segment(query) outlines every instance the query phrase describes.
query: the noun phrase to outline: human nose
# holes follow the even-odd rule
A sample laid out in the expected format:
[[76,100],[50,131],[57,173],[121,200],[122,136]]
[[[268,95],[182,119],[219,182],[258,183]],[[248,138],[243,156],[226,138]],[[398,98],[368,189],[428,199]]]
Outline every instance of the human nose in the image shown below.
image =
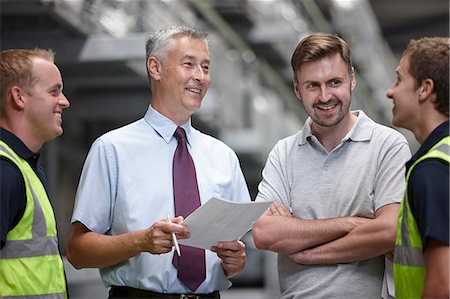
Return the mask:
[[61,96],[59,100],[59,105],[64,109],[68,108],[70,106],[70,102],[69,101],[63,93],[61,93]]
[[204,82],[208,75],[210,74],[205,73],[202,66],[198,65],[200,66],[195,67],[193,71],[193,78],[198,82]]
[[323,84],[320,88],[319,101],[323,102],[327,102],[332,98],[331,94],[328,90],[328,88],[324,85]]
[[386,94],[387,98],[392,99],[393,99],[393,88],[394,84],[392,84],[388,89],[386,92]]

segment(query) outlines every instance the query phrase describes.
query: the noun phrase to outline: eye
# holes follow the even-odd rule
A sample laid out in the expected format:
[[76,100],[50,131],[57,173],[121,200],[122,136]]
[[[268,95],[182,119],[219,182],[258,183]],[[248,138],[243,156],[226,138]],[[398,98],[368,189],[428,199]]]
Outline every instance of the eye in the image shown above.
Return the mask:
[[331,82],[331,86],[338,86],[343,82],[339,79],[333,79]]
[[187,61],[182,64],[188,67],[192,67],[193,65],[193,63],[189,61]]
[[315,82],[311,82],[310,84],[309,82],[306,86],[306,88],[311,89],[316,87],[319,85]]
[[209,65],[202,65],[202,69],[207,72],[209,71]]

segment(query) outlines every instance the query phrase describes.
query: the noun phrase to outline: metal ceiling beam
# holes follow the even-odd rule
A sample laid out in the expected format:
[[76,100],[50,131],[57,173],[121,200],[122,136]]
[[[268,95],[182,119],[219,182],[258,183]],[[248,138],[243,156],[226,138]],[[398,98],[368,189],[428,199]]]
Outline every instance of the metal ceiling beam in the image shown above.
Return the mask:
[[112,37],[108,35],[92,35],[86,38],[77,38],[63,37],[57,40],[53,39],[42,39],[38,37],[33,39],[31,35],[28,39],[20,38],[9,38],[2,40],[2,49],[15,48],[32,48],[36,47],[53,49],[57,54],[58,61],[71,63],[117,61],[125,61],[142,60],[144,66],[146,35],[136,34],[120,38]]
[[63,1],[45,0],[1,0],[0,5],[0,9],[2,17],[12,16],[13,18],[34,16],[47,17],[53,19],[74,36],[86,36],[89,34],[90,30],[89,26],[81,20],[79,15],[73,11],[69,5]]

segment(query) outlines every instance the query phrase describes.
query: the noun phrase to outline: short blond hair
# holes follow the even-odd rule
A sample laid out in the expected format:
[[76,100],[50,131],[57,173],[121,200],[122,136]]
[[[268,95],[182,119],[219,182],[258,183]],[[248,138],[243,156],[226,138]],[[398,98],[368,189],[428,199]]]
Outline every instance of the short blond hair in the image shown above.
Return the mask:
[[5,50],[0,52],[0,115],[3,115],[8,94],[9,91],[14,84],[26,89],[33,87],[37,80],[33,74],[33,65],[32,58],[37,57],[48,61],[54,63],[54,52],[51,50],[40,49],[36,48],[37,49],[13,49]]

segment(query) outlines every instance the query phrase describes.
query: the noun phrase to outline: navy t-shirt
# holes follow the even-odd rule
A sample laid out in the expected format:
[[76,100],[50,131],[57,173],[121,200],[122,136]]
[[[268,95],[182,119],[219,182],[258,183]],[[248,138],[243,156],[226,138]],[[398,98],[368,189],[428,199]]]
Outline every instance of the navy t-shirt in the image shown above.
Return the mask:
[[[449,163],[440,159],[425,159],[417,164],[412,171],[408,183],[408,196],[410,207],[418,226],[420,234],[422,238],[423,248],[425,249],[428,239],[432,238],[449,245]],[[438,142],[443,138],[449,135],[449,122],[446,121],[435,129],[428,137],[411,160],[406,163],[407,172],[415,161],[425,154]]]
[[[4,247],[6,241],[6,237],[9,231],[16,226],[22,217],[26,206],[26,193],[23,175],[17,166],[13,162],[3,156],[0,160],[0,248]],[[24,143],[20,139],[10,132],[0,127],[0,139],[4,142],[18,155],[27,161],[38,176],[47,191],[45,175],[42,169],[38,164],[39,157],[39,153],[34,153],[26,147]]]

